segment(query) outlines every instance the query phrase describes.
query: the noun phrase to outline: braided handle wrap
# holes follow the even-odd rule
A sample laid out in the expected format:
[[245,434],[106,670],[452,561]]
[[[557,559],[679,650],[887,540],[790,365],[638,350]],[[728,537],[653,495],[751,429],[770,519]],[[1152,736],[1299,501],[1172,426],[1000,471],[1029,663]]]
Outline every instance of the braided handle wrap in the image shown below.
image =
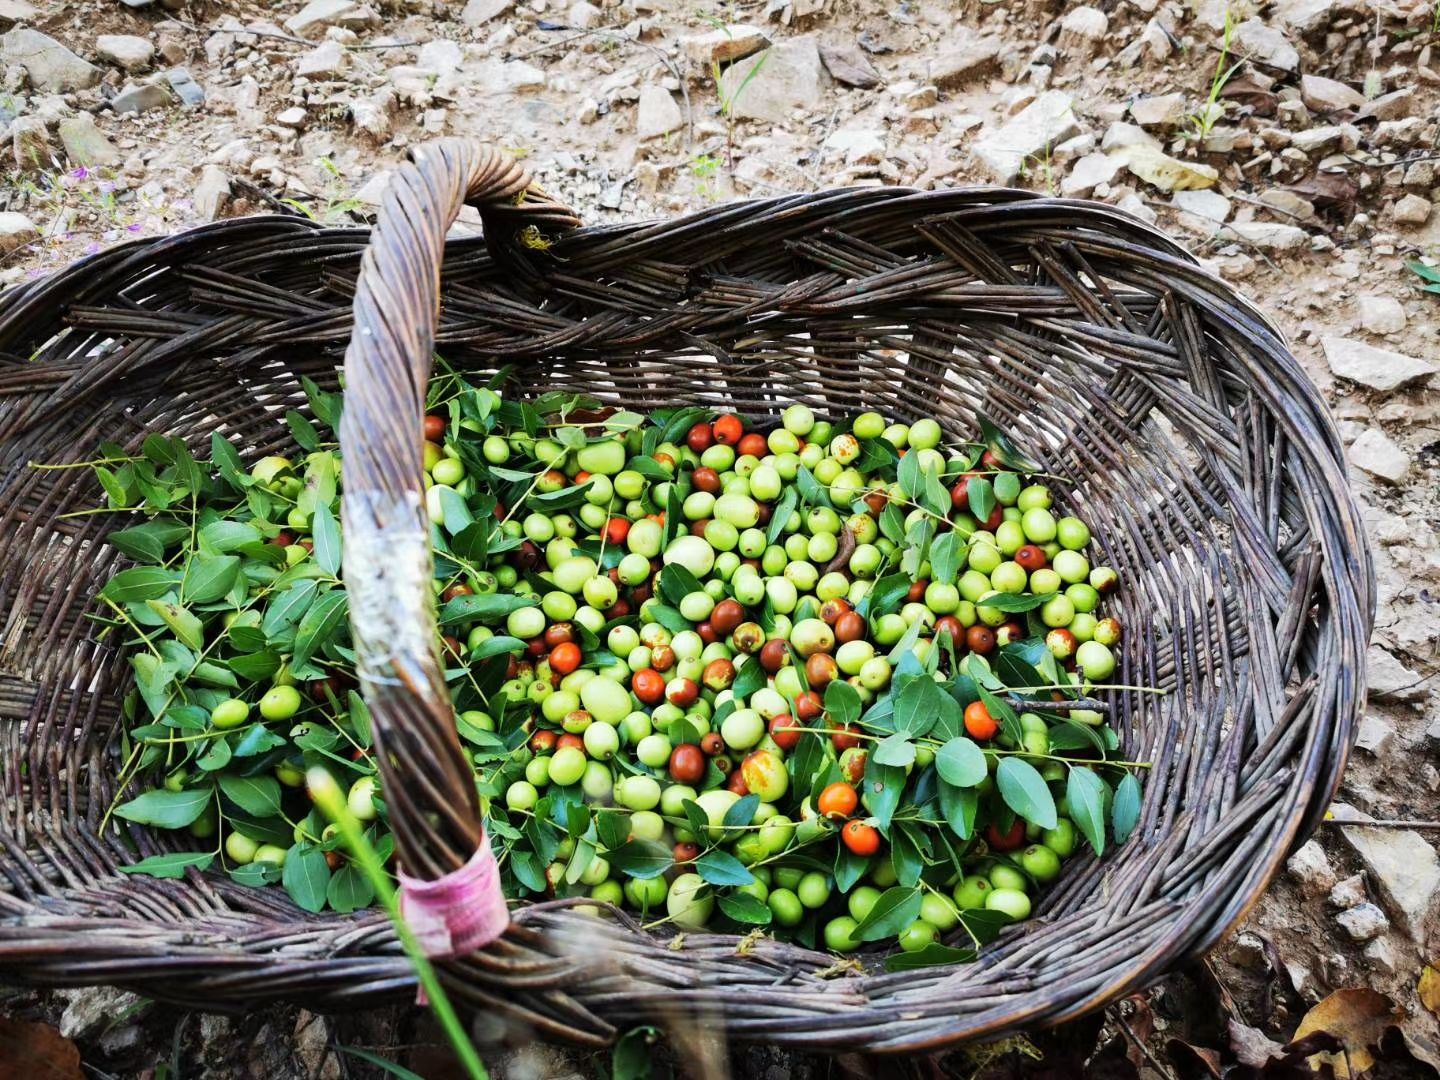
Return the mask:
[[550,233],[580,224],[574,214],[535,187],[527,171],[509,154],[468,140],[446,139],[418,146],[389,183],[362,263],[354,300],[354,325],[345,360],[345,406],[340,427],[344,477],[342,505],[344,568],[361,691],[369,707],[384,798],[408,888],[407,909],[425,912],[429,924],[451,909],[450,932],[427,934],[436,955],[454,955],[478,947],[477,921],[461,909],[476,906],[476,889],[486,895],[485,941],[502,932],[503,901],[483,830],[471,763],[459,745],[438,649],[428,518],[424,506],[422,421],[439,305],[439,280],[446,233],[466,201],[479,206],[492,254],[503,258],[509,240],[531,225]]

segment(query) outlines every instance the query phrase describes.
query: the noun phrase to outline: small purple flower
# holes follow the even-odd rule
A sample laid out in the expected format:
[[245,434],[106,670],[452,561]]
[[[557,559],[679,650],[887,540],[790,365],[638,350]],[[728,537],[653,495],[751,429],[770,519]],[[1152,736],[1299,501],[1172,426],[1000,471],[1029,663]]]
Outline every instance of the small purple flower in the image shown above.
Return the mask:
[[98,190],[104,194],[111,194],[116,190],[118,185],[113,180],[103,180],[98,183]]
[[98,254],[102,249],[102,245],[98,242],[93,242],[93,241],[84,248],[83,253],[86,255],[91,255]]
[[125,227],[127,231],[133,233],[137,233],[141,231],[143,227],[142,223],[138,222],[134,222]]
[[70,172],[70,176],[78,180],[84,180],[88,178],[90,174],[89,170],[84,166],[79,166]]

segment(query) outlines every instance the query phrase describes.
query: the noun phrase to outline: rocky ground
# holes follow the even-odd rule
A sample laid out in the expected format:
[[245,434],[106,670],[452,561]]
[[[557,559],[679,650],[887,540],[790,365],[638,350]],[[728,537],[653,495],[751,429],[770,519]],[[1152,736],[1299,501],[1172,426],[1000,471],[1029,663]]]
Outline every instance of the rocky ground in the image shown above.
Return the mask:
[[[1313,1025],[1357,1039],[1396,1023],[1369,1075],[1430,1076],[1439,1062],[1440,975],[1425,967],[1437,946],[1440,665],[1440,297],[1420,291],[1440,259],[1440,7],[1428,0],[1235,0],[1191,0],[1103,0],[1093,7],[1032,0],[754,0],[750,2],[435,0],[241,0],[0,0],[0,285],[44,274],[113,243],[247,212],[303,213],[338,223],[365,219],[405,146],[441,133],[479,136],[523,153],[545,184],[595,223],[682,212],[717,200],[846,184],[943,186],[998,182],[1113,203],[1167,229],[1274,315],[1338,416],[1377,557],[1380,605],[1369,660],[1370,702],[1335,813],[1235,935],[1210,959],[1087,1025],[924,1066],[955,1076],[1079,1076],[1085,1059],[1091,1075],[1214,1076],[1240,1065],[1274,1076],[1311,1075],[1280,1052],[1314,1004]],[[183,1013],[110,991],[12,995],[0,1024],[0,1075],[26,1049],[94,1076],[339,1077],[375,1072],[340,1046],[368,1047],[429,1077],[450,1075],[425,1020],[406,1008],[333,1020],[286,1008],[230,1019]],[[754,1049],[729,1063],[745,1076],[892,1075],[897,1066],[804,1061]],[[506,1076],[598,1075],[609,1062],[533,1048],[492,1058]],[[723,1075],[719,1053],[689,1060],[688,1072]]]

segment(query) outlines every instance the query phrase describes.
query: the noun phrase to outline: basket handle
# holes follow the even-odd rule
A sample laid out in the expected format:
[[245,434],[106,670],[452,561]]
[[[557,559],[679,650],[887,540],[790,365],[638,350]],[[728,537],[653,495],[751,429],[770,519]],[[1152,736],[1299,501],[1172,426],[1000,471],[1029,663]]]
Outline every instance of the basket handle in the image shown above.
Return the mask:
[[446,233],[466,201],[479,206],[491,254],[507,261],[530,226],[553,232],[578,226],[578,217],[535,186],[527,170],[509,153],[466,139],[444,139],[416,146],[389,182],[362,262],[353,304],[354,323],[344,363],[345,403],[340,428],[344,481],[342,504],[344,568],[361,691],[369,709],[384,798],[401,863],[410,877],[431,880],[465,867],[483,840],[473,767],[460,747],[438,651],[429,519],[424,505],[422,424],[439,304],[439,285]]

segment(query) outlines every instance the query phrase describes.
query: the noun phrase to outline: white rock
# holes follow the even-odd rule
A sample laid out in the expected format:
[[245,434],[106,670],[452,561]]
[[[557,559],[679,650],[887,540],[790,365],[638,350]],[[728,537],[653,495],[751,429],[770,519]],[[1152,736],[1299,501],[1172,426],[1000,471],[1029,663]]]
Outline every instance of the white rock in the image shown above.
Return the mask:
[[1123,121],[1116,121],[1108,127],[1100,143],[1101,149],[1108,151],[1114,149],[1135,145],[1142,145],[1160,149],[1160,143],[1155,137],[1137,125]]
[[1233,240],[1239,239],[1262,251],[1293,251],[1308,245],[1309,235],[1305,230],[1293,225],[1251,221],[1233,223],[1225,227],[1219,234],[1222,239]]
[[791,39],[731,65],[721,76],[721,92],[731,103],[732,116],[780,123],[790,120],[797,110],[813,107],[821,101],[824,89],[829,85],[829,76],[823,65],[815,38],[805,36]]
[[1176,192],[1171,199],[1173,205],[1182,212],[1195,215],[1205,220],[1211,233],[1228,219],[1232,206],[1230,199],[1213,190],[1186,190]]
[[641,88],[637,112],[637,134],[642,139],[649,139],[664,135],[683,126],[684,118],[680,108],[669,91],[658,85],[648,84]]
[[1177,92],[1163,95],[1145,96],[1137,99],[1130,104],[1130,114],[1135,123],[1144,128],[1155,127],[1173,127],[1178,125],[1184,120],[1186,99],[1184,94]]
[[1380,335],[1397,333],[1406,329],[1407,319],[1404,308],[1398,300],[1388,296],[1365,295],[1356,299],[1361,327],[1371,333]]
[[298,128],[304,125],[308,114],[305,108],[301,106],[295,106],[284,110],[275,116],[275,122],[283,127]]
[[349,53],[338,41],[326,40],[297,60],[296,75],[312,78],[327,78],[341,75],[348,65]]
[[1318,112],[1331,112],[1349,109],[1358,109],[1364,106],[1366,100],[1363,94],[1343,82],[1306,73],[1301,79],[1300,85],[1302,101],[1308,109]]
[[30,22],[39,18],[41,14],[39,10],[24,0],[0,0],[0,23]]
[[1413,88],[1407,86],[1380,96],[1366,103],[1357,114],[1357,118],[1374,118],[1381,121],[1394,121],[1407,119],[1412,111],[1414,93]]
[[1367,902],[1347,910],[1336,917],[1337,923],[1345,930],[1353,941],[1369,941],[1382,933],[1389,927],[1389,920],[1378,906]]
[[1368,943],[1363,951],[1363,956],[1373,967],[1386,974],[1393,974],[1397,969],[1397,960],[1394,949],[1386,938],[1377,938]]
[[1062,195],[1070,197],[1080,197],[1089,196],[1097,186],[1111,182],[1121,166],[1119,162],[1111,155],[1100,153],[1092,153],[1077,160],[1067,176],[1062,180],[1060,186]]
[[1289,42],[1282,31],[1257,18],[1252,18],[1238,24],[1234,29],[1232,51],[1239,56],[1248,56],[1288,72],[1297,71],[1299,64],[1299,53]]
[[1061,20],[1059,46],[1062,52],[1075,54],[1082,58],[1088,58],[1097,51],[1108,30],[1108,16],[1098,8],[1087,6],[1080,6],[1070,9]]
[[1312,839],[1306,842],[1287,859],[1286,867],[1290,874],[1296,878],[1304,895],[1317,896],[1331,889],[1336,881],[1336,876],[1325,852],[1318,842]]
[[329,26],[338,26],[355,29],[376,25],[380,22],[379,16],[368,7],[353,0],[311,0],[300,11],[285,21],[284,28],[297,36],[316,38],[322,36]]
[[1432,204],[1428,199],[1413,193],[1405,195],[1394,204],[1392,211],[1392,218],[1398,223],[1419,225],[1428,221],[1432,211]]
[[91,113],[80,112],[59,122],[58,132],[67,157],[74,166],[118,166],[122,160],[121,154],[99,129]]
[[99,35],[95,42],[96,54],[100,59],[116,64],[128,71],[141,70],[149,65],[154,56],[155,46],[145,38],[133,35]]
[[1001,39],[993,37],[975,38],[967,32],[957,44],[941,50],[929,63],[927,80],[942,90],[955,89],[989,74],[997,68],[1002,45]]
[[1139,143],[1117,148],[1111,152],[1137,177],[1162,191],[1169,192],[1213,187],[1220,175],[1214,167],[1169,157],[1156,147]]
[[1421,677],[1407,667],[1387,650],[1372,644],[1367,650],[1366,661],[1366,674],[1368,690],[1371,697],[1379,699],[1390,699],[1404,701],[1415,700],[1424,695]]
[[1329,902],[1337,908],[1346,909],[1352,908],[1366,901],[1367,897],[1363,875],[1355,874],[1336,883],[1329,893]]
[[465,25],[474,27],[482,25],[510,11],[514,6],[515,0],[469,0],[460,15],[461,20]]
[[453,41],[442,39],[436,39],[422,45],[418,53],[417,66],[436,75],[448,75],[460,70],[464,60],[464,54],[459,44]]
[[1003,125],[985,132],[974,144],[974,153],[998,183],[1009,183],[1017,177],[1029,159],[1076,133],[1078,128],[1073,99],[1069,94],[1056,90],[1050,90],[1043,93]]
[[0,68],[14,66],[24,69],[30,85],[44,93],[65,93],[92,87],[100,81],[103,72],[55,39],[28,27],[18,27],[0,37]]
[[1271,7],[1271,15],[1288,28],[1302,34],[1309,34],[1327,27],[1335,14],[1342,10],[1353,10],[1353,6],[1345,3],[1337,3],[1333,0],[1278,0]]
[[572,28],[583,30],[597,26],[604,19],[603,10],[586,0],[578,0],[569,9],[567,16],[567,21]]
[[1397,444],[1377,428],[1368,428],[1349,446],[1348,457],[1353,465],[1365,472],[1393,483],[1400,483],[1408,473],[1411,462],[1409,455]]
[[1314,127],[1290,133],[1290,145],[1303,153],[1312,154],[1327,150],[1341,143],[1345,133],[1340,125],[1327,125]]
[[1359,725],[1356,740],[1357,747],[1377,756],[1388,753],[1395,743],[1396,733],[1392,724],[1380,717],[1369,715],[1363,717]]
[[201,175],[193,193],[193,204],[198,215],[205,221],[212,221],[217,219],[228,202],[231,194],[231,182],[227,173],[217,165],[208,164],[202,167]]
[[730,63],[743,58],[768,47],[771,43],[770,35],[763,27],[747,24],[729,24],[703,34],[680,37],[679,42],[682,51],[690,61],[708,72],[711,62]]
[[20,247],[39,239],[40,234],[37,228],[29,218],[19,212],[0,211],[0,255],[6,255]]
[[1331,371],[1338,376],[1382,392],[1392,391],[1409,382],[1435,374],[1440,369],[1427,361],[1373,346],[1361,341],[1327,334],[1320,339]]
[[884,159],[886,146],[883,132],[875,129],[845,129],[841,128],[832,133],[823,144],[826,149],[836,151],[844,156],[845,162],[852,165],[877,163]]
[[116,1017],[134,1010],[144,1002],[137,994],[111,987],[89,987],[60,991],[58,995],[67,1001],[57,1026],[62,1036],[72,1039],[86,1039],[97,1035],[103,1029],[112,1025]]
[[504,63],[501,68],[502,76],[506,87],[517,91],[543,87],[546,83],[546,75],[543,69],[522,60],[517,60]]

